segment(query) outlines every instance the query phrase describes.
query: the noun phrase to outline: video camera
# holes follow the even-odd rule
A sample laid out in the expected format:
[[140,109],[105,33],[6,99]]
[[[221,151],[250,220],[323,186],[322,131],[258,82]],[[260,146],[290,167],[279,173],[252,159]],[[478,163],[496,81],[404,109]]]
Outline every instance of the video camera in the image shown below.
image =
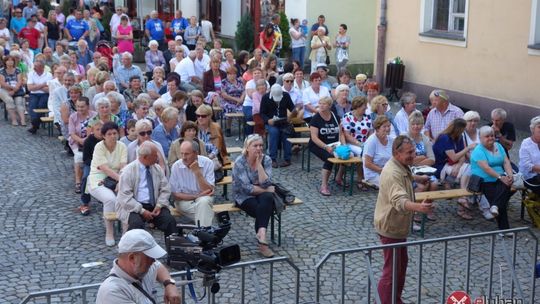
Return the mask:
[[179,226],[183,229],[191,229],[190,234],[180,235],[172,235],[167,238],[168,265],[173,268],[181,270],[195,268],[200,272],[207,275],[212,275],[218,272],[224,267],[236,263],[240,261],[240,248],[238,244],[226,246],[217,247],[222,244],[223,239],[228,233],[231,226],[229,214],[225,211],[217,214],[218,226],[203,227],[192,225],[185,225]]

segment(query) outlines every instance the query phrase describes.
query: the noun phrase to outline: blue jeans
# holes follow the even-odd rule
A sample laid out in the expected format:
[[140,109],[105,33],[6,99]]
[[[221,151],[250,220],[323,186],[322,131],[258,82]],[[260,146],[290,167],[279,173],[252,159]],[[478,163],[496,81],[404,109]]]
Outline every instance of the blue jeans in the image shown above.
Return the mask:
[[277,160],[277,155],[279,143],[281,142],[282,147],[284,154],[284,161],[290,161],[292,152],[291,154],[292,147],[291,143],[287,140],[288,136],[284,133],[282,128],[274,127],[276,126],[266,125],[268,133],[270,156],[273,161]]
[[87,181],[87,179],[89,175],[91,167],[87,165],[84,165],[83,169],[83,173],[81,181],[81,202],[83,205],[87,205],[89,204],[91,199],[91,195],[86,193],[85,192]]
[[[244,117],[244,122],[251,121],[253,121],[252,106],[243,106],[242,111],[243,109]],[[248,125],[245,122],[244,124],[244,136],[248,137],[247,136],[253,133],[253,127]]]
[[303,67],[305,58],[305,46],[303,47],[292,48],[292,56],[293,60],[297,60],[300,64],[300,67]]
[[29,116],[30,114],[32,124],[34,129],[38,129],[40,125],[40,117],[44,114],[36,113],[34,111],[34,109],[42,109],[47,108],[49,94],[45,93],[40,93],[36,94],[32,93],[29,96]]
[[56,46],[57,40],[53,39],[47,39],[48,46],[54,51],[52,52],[55,52],[55,48]]

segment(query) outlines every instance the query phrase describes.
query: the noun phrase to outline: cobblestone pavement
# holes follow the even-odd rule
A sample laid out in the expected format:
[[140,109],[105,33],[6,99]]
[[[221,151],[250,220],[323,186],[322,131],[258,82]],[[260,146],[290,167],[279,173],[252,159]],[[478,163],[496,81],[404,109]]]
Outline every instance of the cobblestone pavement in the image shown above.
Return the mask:
[[[31,136],[21,127],[13,127],[1,119],[0,124],[0,166],[1,170],[0,195],[0,293],[1,303],[17,303],[30,292],[100,282],[106,277],[115,256],[115,248],[105,247],[100,204],[93,202],[91,216],[83,217],[77,213],[78,197],[73,191],[72,159],[66,156],[58,139],[46,137],[46,130],[40,129],[37,136]],[[355,188],[352,197],[334,185],[330,188],[334,196],[322,197],[317,192],[321,163],[312,156],[311,172],[301,171],[300,158],[297,154],[291,167],[274,170],[275,179],[286,184],[305,203],[287,209],[283,215],[283,238],[281,247],[272,246],[278,256],[288,256],[301,272],[300,303],[315,301],[315,265],[327,251],[380,244],[371,222],[377,193],[373,191],[361,193]],[[502,259],[500,242],[496,242],[494,263],[489,261],[490,246],[489,237],[471,242],[471,289],[475,295],[487,293],[487,277],[493,264],[493,295],[510,296],[510,276],[507,265]],[[456,202],[436,201],[438,220],[427,224],[426,238],[432,238],[494,230],[496,225],[483,219],[477,210],[475,220],[466,221],[456,216]],[[424,303],[441,303],[440,292],[444,262],[442,255],[443,244],[423,246],[422,276],[420,292]],[[347,256],[345,298],[347,303],[367,303],[367,269],[363,254]],[[240,213],[235,213],[230,215],[234,224],[225,243],[240,243],[243,261],[260,259],[254,239],[253,220]],[[446,292],[465,288],[467,242],[448,242]],[[340,259],[334,257],[322,270],[321,303],[340,303],[341,281]],[[520,235],[516,241],[516,267],[526,295],[531,294],[531,286],[526,282],[532,271],[528,263],[536,253],[530,235]],[[273,292],[276,303],[293,303],[295,277],[289,266],[277,264],[272,271],[275,281]],[[217,303],[240,303],[240,270],[228,270],[221,273],[222,291],[218,294]],[[417,269],[419,250],[417,246],[409,250],[410,257],[409,270],[404,297],[407,302],[415,302],[419,278]],[[519,195],[514,195],[509,216],[512,227],[528,226],[526,222],[519,220]],[[262,286],[262,297],[267,301],[270,270],[268,266],[259,266],[257,277]],[[246,271],[246,303],[257,303],[255,279]],[[381,254],[373,251],[373,264],[376,279],[380,276]],[[105,262],[101,266],[82,268],[81,264],[96,261]],[[241,146],[234,136],[226,139],[229,146]],[[52,302],[58,303],[77,302],[74,298],[61,298]],[[152,231],[157,240],[163,245],[162,233]],[[408,240],[421,240],[419,236],[411,236]],[[534,235],[539,236],[538,230],[533,228]]]

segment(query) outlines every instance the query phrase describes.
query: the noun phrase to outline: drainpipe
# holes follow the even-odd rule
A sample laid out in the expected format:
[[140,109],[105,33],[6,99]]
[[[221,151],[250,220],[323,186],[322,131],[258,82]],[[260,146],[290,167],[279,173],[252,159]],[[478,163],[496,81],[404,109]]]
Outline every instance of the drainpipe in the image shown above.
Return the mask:
[[377,28],[378,32],[377,47],[376,63],[375,70],[376,81],[383,87],[384,76],[385,56],[386,39],[387,21],[386,17],[387,5],[387,0],[381,0],[380,13],[380,22]]

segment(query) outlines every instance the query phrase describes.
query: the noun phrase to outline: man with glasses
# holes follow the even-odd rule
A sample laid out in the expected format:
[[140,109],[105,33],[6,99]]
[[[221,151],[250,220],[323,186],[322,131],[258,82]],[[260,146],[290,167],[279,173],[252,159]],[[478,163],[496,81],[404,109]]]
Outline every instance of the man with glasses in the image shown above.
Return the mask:
[[[431,200],[425,200],[420,203],[415,203],[413,184],[413,176],[409,168],[413,163],[416,152],[414,143],[408,136],[400,135],[394,141],[392,147],[392,157],[383,168],[380,177],[380,186],[374,214],[374,226],[383,245],[406,242],[414,212],[429,213],[434,209]],[[408,259],[407,247],[383,249],[384,263],[382,274],[378,284],[378,292],[382,303],[392,303],[393,265],[396,264],[396,294],[395,303],[402,303],[401,296],[405,282]],[[396,261],[393,262],[394,250]]]
[[457,118],[462,118],[464,114],[460,108],[450,103],[448,95],[444,90],[437,89],[432,91],[429,97],[431,104],[432,102],[433,107],[428,114],[425,125],[425,135],[429,137],[433,141],[435,141],[439,134],[448,126],[450,122]]
[[19,41],[17,39],[18,35],[22,29],[26,26],[27,22],[27,20],[26,19],[22,17],[22,11],[20,8],[16,8],[14,12],[14,16],[11,18],[10,25],[10,30],[12,33],[12,35],[15,42]]
[[212,225],[214,214],[212,207],[214,199],[214,184],[215,180],[214,171],[214,162],[205,156],[198,155],[199,151],[199,145],[193,141],[184,141],[180,146],[180,151],[181,159],[177,160],[171,168],[171,173],[170,182],[172,194],[175,201],[175,206],[178,210],[192,219],[197,224],[204,227]]
[[153,223],[156,228],[164,232],[165,237],[177,232],[176,222],[169,209],[173,207],[169,204],[170,190],[169,184],[163,170],[157,165],[159,152],[157,146],[149,141],[145,141],[140,146],[138,152],[138,159],[125,166],[120,176],[117,200],[115,207],[119,220],[127,226],[127,230],[138,229],[144,229],[145,223]]

